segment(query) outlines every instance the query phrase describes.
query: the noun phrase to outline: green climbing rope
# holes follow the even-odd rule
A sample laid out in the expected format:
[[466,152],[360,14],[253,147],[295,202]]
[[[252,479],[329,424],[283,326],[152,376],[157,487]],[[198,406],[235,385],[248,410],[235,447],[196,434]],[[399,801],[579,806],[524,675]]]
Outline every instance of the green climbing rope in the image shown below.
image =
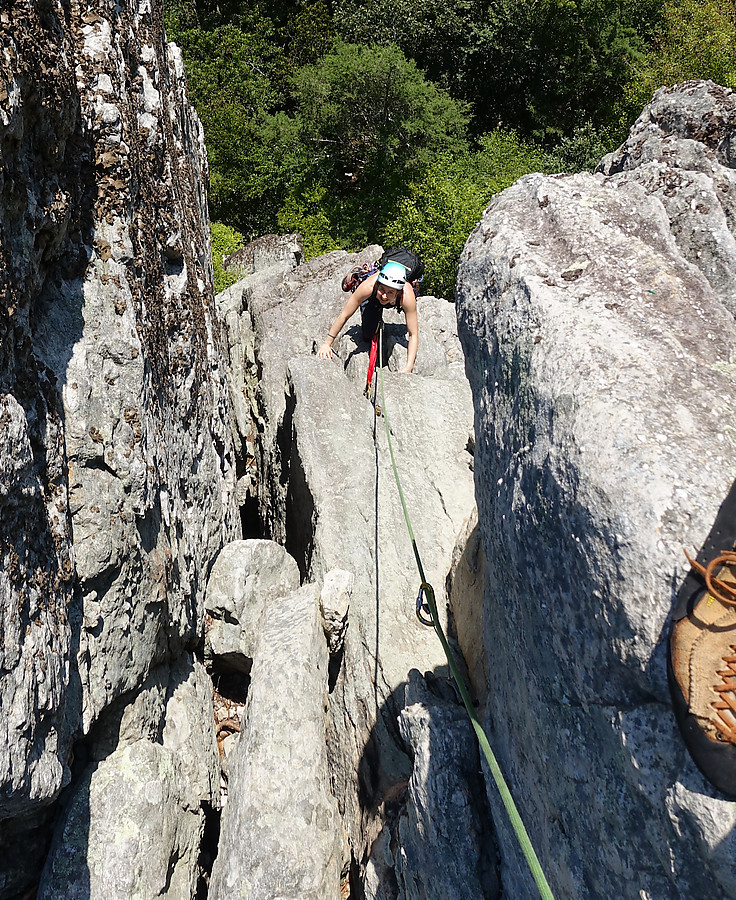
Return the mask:
[[[417,602],[417,615],[422,623],[433,627],[442,646],[452,674],[459,691],[484,756],[486,760],[517,839],[528,865],[542,900],[555,900],[528,834],[476,712],[471,698],[439,619],[433,588],[426,579],[407,508],[394,456],[386,410],[383,370],[383,349],[382,344],[383,328],[379,326],[378,366],[380,373],[382,408],[391,462],[406,523],[421,580],[421,585]],[[425,595],[431,620],[423,617],[421,606],[421,597]]]

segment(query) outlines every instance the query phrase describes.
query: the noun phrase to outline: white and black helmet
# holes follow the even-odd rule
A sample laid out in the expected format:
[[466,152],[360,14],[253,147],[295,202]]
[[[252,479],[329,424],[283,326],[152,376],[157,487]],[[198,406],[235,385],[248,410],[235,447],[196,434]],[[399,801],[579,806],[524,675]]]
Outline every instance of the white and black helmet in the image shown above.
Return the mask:
[[401,264],[394,261],[389,261],[381,269],[378,276],[377,282],[399,291],[403,290],[406,283],[407,269]]

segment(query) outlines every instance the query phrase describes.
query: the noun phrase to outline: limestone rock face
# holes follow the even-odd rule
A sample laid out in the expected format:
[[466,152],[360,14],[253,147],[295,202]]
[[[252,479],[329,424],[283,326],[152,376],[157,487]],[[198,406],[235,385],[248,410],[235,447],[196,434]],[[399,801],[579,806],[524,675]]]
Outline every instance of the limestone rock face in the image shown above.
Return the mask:
[[220,843],[208,895],[213,900],[242,896],[256,900],[280,897],[295,900],[339,900],[344,851],[343,833],[336,802],[330,791],[325,732],[328,656],[318,603],[319,589],[315,584],[269,602],[259,631],[246,710],[246,719],[239,742],[230,757],[229,799],[222,819]]
[[[434,633],[417,622],[414,606],[420,580],[391,466],[383,418],[376,419],[370,401],[363,396],[369,348],[360,336],[359,315],[349,322],[335,347],[339,356],[328,362],[312,354],[347,299],[339,285],[350,266],[377,259],[381,248],[373,246],[354,256],[337,251],[263,280],[253,275],[228,290],[227,302],[248,330],[260,379],[250,401],[256,435],[255,448],[259,471],[259,510],[266,534],[284,544],[298,564],[303,581],[329,585],[323,592],[324,614],[330,638],[328,745],[331,786],[346,828],[358,879],[364,875],[373,844],[382,834],[390,798],[412,776],[412,757],[398,727],[409,670],[417,666],[444,679],[448,666]],[[406,357],[406,332],[401,315],[393,311],[385,313],[385,403],[395,456],[427,579],[433,584],[443,616],[447,607],[446,580],[452,567],[456,545],[475,512],[470,441],[472,410],[452,304],[429,296],[419,300],[420,347],[414,374],[397,373]],[[334,570],[343,570],[344,587],[335,591]],[[453,896],[463,895],[463,885],[457,882]]]
[[459,896],[490,900],[498,896],[495,846],[488,817],[480,812],[475,797],[483,790],[477,746],[470,721],[461,703],[431,693],[418,671],[410,671],[399,721],[400,730],[412,757],[413,769],[408,784],[402,787],[407,799],[400,804],[401,794],[386,800],[390,813],[382,833],[373,845],[365,883],[365,895],[372,900],[439,900]]
[[598,170],[607,175],[626,173],[627,180],[640,184],[648,194],[658,199],[663,205],[670,223],[670,230],[683,257],[701,271],[717,295],[732,313],[736,315],[736,240],[732,223],[736,212],[736,134],[733,129],[736,118],[736,94],[711,82],[690,82],[677,88],[660,90],[633,128],[626,142],[615,152],[604,158]]
[[[486,571],[482,634],[493,677],[484,722],[556,896],[642,898],[735,897],[730,835],[734,813],[694,768],[676,728],[667,687],[665,657],[668,620],[676,591],[688,568],[682,548],[699,549],[736,474],[736,335],[733,290],[736,102],[732,93],[705,82],[658,91],[621,149],[605,160],[598,175],[527,176],[493,200],[463,251],[458,278],[459,327],[475,404],[475,479]],[[537,894],[492,788],[488,790],[502,847],[504,895],[529,899]]]
[[236,449],[241,473],[237,486],[237,499],[240,506],[245,506],[257,493],[257,467],[255,461],[256,425],[258,414],[255,399],[260,373],[257,365],[253,331],[248,313],[243,303],[243,293],[254,289],[255,285],[281,276],[301,263],[304,253],[299,235],[268,235],[251,242],[223,261],[227,269],[241,273],[242,279],[238,284],[222,292],[217,299],[218,312],[226,327],[228,370],[232,416],[232,433],[238,437]]
[[67,778],[72,737],[90,730],[111,703],[138,690],[152,669],[195,642],[203,622],[203,577],[221,544],[239,532],[231,497],[235,486],[226,379],[217,322],[213,316],[206,189],[207,177],[201,126],[187,102],[181,54],[164,38],[161,4],[132,0],[111,6],[11,0],[0,9],[0,341],[0,631],[0,819],[27,814],[53,799]]

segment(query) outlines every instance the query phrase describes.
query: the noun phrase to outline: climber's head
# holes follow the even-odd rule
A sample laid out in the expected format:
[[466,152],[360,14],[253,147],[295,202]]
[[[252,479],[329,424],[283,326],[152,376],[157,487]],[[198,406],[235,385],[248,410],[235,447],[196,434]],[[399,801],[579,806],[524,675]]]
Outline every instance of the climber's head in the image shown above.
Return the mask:
[[391,288],[401,291],[406,283],[406,268],[398,262],[388,261],[382,268],[379,273],[377,282]]
[[376,295],[379,301],[383,305],[389,305],[395,303],[398,297],[401,293],[406,283],[406,270],[404,266],[399,263],[390,261],[383,266],[378,275],[376,289]]

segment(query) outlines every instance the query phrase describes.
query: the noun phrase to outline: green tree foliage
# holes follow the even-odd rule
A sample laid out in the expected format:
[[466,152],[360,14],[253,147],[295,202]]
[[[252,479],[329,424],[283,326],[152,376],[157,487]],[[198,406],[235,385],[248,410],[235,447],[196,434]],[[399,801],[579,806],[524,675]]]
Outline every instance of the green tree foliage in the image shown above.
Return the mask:
[[395,44],[409,58],[415,61],[429,79],[448,90],[454,97],[465,96],[464,80],[467,76],[469,59],[477,47],[477,32],[481,17],[481,6],[478,0],[376,0],[366,4],[360,0],[335,0],[335,24],[342,38],[349,43],[364,43],[385,46]]
[[303,67],[295,76],[292,90],[299,130],[310,160],[310,169],[333,190],[343,194],[359,192],[377,202],[388,202],[401,193],[411,173],[427,166],[436,154],[452,147],[463,146],[468,120],[466,107],[425,79],[420,70],[395,46],[379,47],[340,43],[314,65]]
[[370,240],[361,241],[352,227],[355,218],[347,214],[335,197],[326,186],[318,181],[304,178],[296,183],[278,214],[279,230],[284,233],[297,233],[301,235],[305,253],[307,259],[338,249],[357,249],[361,243],[368,244]]
[[299,66],[314,63],[332,48],[336,36],[331,13],[328,4],[322,0],[316,0],[310,4],[294,11],[288,18],[284,31],[288,56],[292,65]]
[[422,178],[412,183],[393,220],[384,227],[380,240],[385,246],[410,245],[423,255],[426,267],[423,290],[438,296],[453,297],[459,256],[464,244],[493,195],[511,185],[523,175],[533,171],[550,172],[555,160],[532,145],[522,142],[513,132],[497,131],[482,137],[478,151],[440,156]]
[[[233,25],[243,31],[248,32],[259,29],[264,13],[258,3],[248,2],[241,0],[165,0],[165,22],[169,39],[178,41],[178,37],[182,32],[193,29],[200,29],[204,31],[212,31],[224,25]],[[293,4],[287,0],[289,9]],[[274,3],[271,7],[278,7],[278,3]],[[272,25],[272,18],[267,24]]]
[[538,138],[548,139],[566,135],[590,122],[597,128],[611,123],[613,103],[630,76],[634,63],[640,59],[653,25],[657,20],[662,0],[463,0],[377,0],[369,5],[356,0],[337,0],[336,24],[343,36],[364,34],[377,43],[395,42],[431,79],[446,87],[454,97],[463,98],[472,104],[475,135],[501,125]]
[[215,293],[219,293],[237,281],[239,276],[238,272],[230,272],[225,270],[223,264],[224,257],[233,253],[244,245],[243,236],[235,230],[220,223],[212,223],[210,231],[213,268]]
[[473,68],[469,75],[470,87],[479,109],[478,123],[484,130],[500,122],[546,142],[569,134],[588,120],[598,127],[609,122],[612,98],[618,94],[629,77],[632,66],[641,56],[643,45],[634,23],[632,4],[622,0],[495,0],[488,4],[479,38],[479,48],[473,59]]
[[656,73],[653,80],[668,84],[672,84],[693,78],[710,79],[727,87],[736,88],[736,7],[732,0],[680,0],[676,3],[669,0],[664,6],[663,25],[655,46],[655,55],[651,58],[650,72]]
[[727,87],[736,88],[736,7],[733,0],[668,0],[664,4],[660,21],[652,36],[651,51],[640,61],[619,102],[623,121],[632,120],[651,99],[653,92],[663,85],[671,85],[690,79],[710,79]]
[[559,172],[578,172],[594,170],[604,155],[612,150],[621,141],[616,138],[624,136],[617,135],[615,129],[596,129],[590,121],[576,128],[571,135],[562,138],[556,146],[550,156],[552,170]]
[[308,256],[337,246],[354,249],[376,240],[382,224],[394,219],[411,181],[420,177],[441,153],[466,151],[467,108],[426,80],[416,66],[396,47],[366,47],[338,42],[332,51],[314,65],[303,67],[294,78],[292,93],[295,110],[294,118],[303,148],[300,174],[294,181],[278,217],[280,229],[301,232]]
[[[167,19],[168,36],[180,43],[185,59],[190,97],[203,123],[211,174],[210,205],[213,218],[230,223],[251,238],[271,228],[284,194],[283,185],[293,162],[294,137],[291,122],[278,114],[286,99],[287,65],[270,20],[253,10],[248,12],[233,2],[240,10],[230,23],[220,23],[221,14],[204,4],[196,8],[176,6]],[[199,19],[217,22],[210,30],[196,25]]]
[[451,295],[460,248],[492,195],[528,171],[590,170],[605,152],[614,148],[659,85],[701,76],[736,88],[736,14],[733,0],[371,0],[231,0],[166,0],[167,33],[183,47],[191,98],[205,126],[211,177],[211,215],[248,239],[275,230],[301,232],[309,256],[339,247],[354,250],[373,242],[414,246],[425,256],[427,290]]

